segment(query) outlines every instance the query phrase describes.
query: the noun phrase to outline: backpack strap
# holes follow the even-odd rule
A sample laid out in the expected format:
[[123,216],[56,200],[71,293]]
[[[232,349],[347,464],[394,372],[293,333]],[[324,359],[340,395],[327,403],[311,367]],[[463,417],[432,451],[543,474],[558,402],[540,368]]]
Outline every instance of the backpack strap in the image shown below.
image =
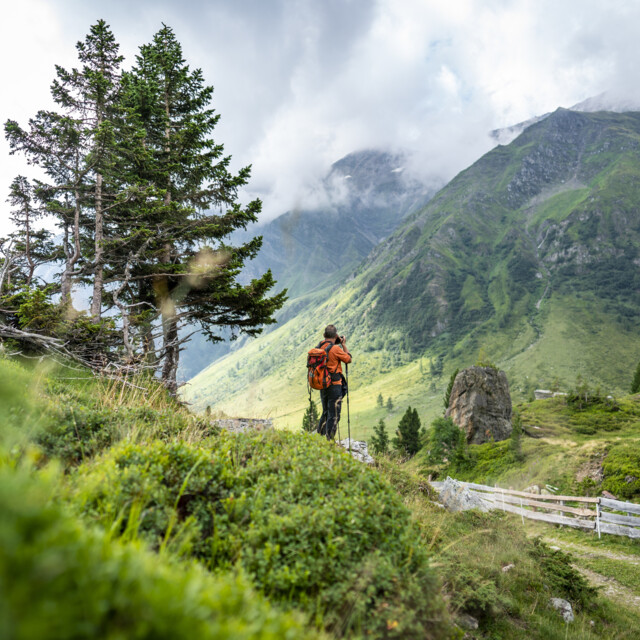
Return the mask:
[[[335,345],[328,340],[323,340],[318,344],[317,348],[321,348],[325,350],[327,357],[328,358],[330,350]],[[326,344],[327,345],[326,347],[322,346]]]
[[[324,340],[319,343],[317,348],[322,348],[326,351],[327,357],[327,362],[328,360],[330,351],[336,344],[328,340]],[[327,363],[327,369],[331,378],[332,382],[335,382],[341,379],[341,374],[335,372],[331,372],[328,368],[328,361]],[[326,342],[327,346],[323,347]]]

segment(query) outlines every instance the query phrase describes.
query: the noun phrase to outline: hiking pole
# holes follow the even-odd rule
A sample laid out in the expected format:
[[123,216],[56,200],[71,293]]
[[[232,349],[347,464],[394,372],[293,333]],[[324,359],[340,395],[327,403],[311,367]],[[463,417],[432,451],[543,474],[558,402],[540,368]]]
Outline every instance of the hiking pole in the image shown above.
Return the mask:
[[349,398],[349,393],[348,370],[348,363],[345,363],[346,374],[347,392],[347,405],[348,427],[348,437],[349,446],[348,448],[350,456],[351,454],[351,446],[350,425],[350,421]]

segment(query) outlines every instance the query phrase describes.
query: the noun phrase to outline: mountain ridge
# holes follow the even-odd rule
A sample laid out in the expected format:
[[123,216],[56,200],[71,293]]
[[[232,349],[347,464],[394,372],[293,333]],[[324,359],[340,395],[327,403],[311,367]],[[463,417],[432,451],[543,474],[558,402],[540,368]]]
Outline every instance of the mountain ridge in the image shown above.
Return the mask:
[[[406,217],[401,226],[356,268],[353,280],[339,287],[310,314],[308,310],[238,354],[196,377],[184,396],[201,408],[204,404],[286,416],[282,424],[293,425],[304,408],[303,378],[290,375],[287,366],[277,360],[290,358],[303,371],[302,355],[326,322],[337,321],[350,338],[350,349],[360,353],[356,387],[363,402],[351,410],[363,427],[384,414],[375,407],[376,394],[390,392],[432,414],[438,405],[444,374],[460,364],[470,364],[480,349],[488,350],[507,372],[516,393],[527,394],[532,385],[549,383],[557,375],[570,384],[586,362],[593,382],[620,393],[626,383],[623,376],[638,356],[638,332],[632,320],[640,306],[640,278],[636,272],[640,243],[640,188],[640,114],[578,113],[562,109],[527,129],[512,144],[496,147],[448,183],[424,208]],[[210,395],[207,379],[214,374],[220,389]],[[602,361],[604,352],[613,355],[611,361]]]
[[[429,178],[419,179],[403,169],[409,160],[405,153],[370,148],[351,153],[333,163],[317,189],[316,206],[288,211],[267,223],[232,233],[230,244],[242,244],[260,233],[264,241],[257,257],[245,265],[241,278],[245,283],[271,269],[277,282],[277,290],[288,289],[289,301],[276,317],[280,323],[291,317],[310,295],[322,295],[322,291],[351,276],[355,268],[374,246],[389,235],[410,212],[423,206],[435,191]],[[213,361],[242,344],[224,343],[213,344],[198,334],[186,347],[181,366],[182,376],[191,377]],[[226,331],[223,337],[228,338],[232,332]]]

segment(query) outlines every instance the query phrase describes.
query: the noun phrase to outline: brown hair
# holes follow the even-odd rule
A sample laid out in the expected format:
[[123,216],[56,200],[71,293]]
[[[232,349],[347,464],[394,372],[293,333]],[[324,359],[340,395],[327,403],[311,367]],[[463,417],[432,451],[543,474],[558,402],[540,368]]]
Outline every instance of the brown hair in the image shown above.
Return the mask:
[[336,338],[338,334],[335,326],[331,324],[328,324],[324,331],[324,338],[327,339],[331,339]]

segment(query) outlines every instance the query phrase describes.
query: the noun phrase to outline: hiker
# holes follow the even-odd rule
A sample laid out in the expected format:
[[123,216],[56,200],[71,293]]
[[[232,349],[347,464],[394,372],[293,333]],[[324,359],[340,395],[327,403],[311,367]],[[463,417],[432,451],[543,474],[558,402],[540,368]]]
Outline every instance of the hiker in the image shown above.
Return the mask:
[[350,363],[352,358],[346,346],[344,336],[339,337],[335,326],[331,324],[324,329],[324,339],[317,348],[327,348],[328,342],[332,344],[328,354],[328,363],[327,367],[331,376],[331,385],[325,389],[320,389],[320,393],[323,411],[318,426],[318,433],[327,437],[330,441],[334,439],[340,418],[342,400],[348,391],[346,381],[342,371],[341,362]]

